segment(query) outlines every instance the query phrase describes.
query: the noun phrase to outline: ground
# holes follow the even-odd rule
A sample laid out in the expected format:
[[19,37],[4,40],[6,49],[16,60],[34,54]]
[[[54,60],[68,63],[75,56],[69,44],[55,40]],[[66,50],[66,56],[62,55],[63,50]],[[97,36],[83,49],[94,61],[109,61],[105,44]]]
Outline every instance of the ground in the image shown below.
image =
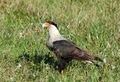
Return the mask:
[[[1,82],[120,82],[120,0],[0,0],[0,78]],[[56,59],[55,55],[46,48],[46,40],[48,36],[47,30],[42,28],[41,24],[48,20],[52,20],[58,24],[58,27],[62,35],[75,43],[80,47],[90,53],[103,59],[105,63],[97,63],[101,66],[98,68],[91,64],[73,60],[64,71],[61,75],[56,69],[56,63],[57,59]]]

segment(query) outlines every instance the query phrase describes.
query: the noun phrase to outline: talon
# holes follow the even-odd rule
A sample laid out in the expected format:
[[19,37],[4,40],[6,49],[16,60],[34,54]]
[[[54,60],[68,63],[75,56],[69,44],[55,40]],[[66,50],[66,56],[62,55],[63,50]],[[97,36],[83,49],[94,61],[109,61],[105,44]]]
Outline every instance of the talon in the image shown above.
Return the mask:
[[64,70],[59,70],[60,74],[63,74],[64,72]]
[[61,70],[61,74],[65,73],[63,72],[65,71]]

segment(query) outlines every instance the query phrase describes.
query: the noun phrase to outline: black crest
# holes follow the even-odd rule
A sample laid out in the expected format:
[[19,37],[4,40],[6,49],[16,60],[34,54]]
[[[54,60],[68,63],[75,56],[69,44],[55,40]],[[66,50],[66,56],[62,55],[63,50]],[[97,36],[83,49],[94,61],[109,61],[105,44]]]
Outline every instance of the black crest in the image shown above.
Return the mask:
[[55,23],[52,21],[47,21],[47,23],[49,23],[57,27],[58,28],[56,23]]

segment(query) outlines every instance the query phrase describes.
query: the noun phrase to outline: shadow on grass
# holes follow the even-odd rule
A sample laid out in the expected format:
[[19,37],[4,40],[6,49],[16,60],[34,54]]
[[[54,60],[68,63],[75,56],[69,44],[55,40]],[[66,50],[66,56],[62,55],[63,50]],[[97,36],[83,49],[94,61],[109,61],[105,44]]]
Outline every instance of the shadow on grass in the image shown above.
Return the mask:
[[23,62],[21,61],[33,62],[37,69],[41,68],[40,67],[40,63],[41,65],[44,61],[45,64],[49,64],[50,68],[52,67],[53,68],[56,70],[57,70],[56,67],[57,63],[54,58],[55,57],[50,57],[49,53],[45,55],[41,55],[37,54],[33,55],[32,56],[26,53],[25,53],[21,55],[15,60],[16,63]]

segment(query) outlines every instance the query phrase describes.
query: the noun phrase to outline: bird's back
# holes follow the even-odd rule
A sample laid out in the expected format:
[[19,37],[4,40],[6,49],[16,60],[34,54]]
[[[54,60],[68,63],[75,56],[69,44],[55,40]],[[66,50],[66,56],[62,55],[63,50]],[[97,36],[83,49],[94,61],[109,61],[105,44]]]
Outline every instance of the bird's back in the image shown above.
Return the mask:
[[85,51],[76,46],[75,44],[69,41],[63,40],[59,40],[61,41],[55,41],[53,44],[54,48],[57,52],[57,53],[62,55],[63,56],[68,56],[73,58],[74,59],[81,60],[79,59],[84,60],[93,60],[94,58],[94,57]]

